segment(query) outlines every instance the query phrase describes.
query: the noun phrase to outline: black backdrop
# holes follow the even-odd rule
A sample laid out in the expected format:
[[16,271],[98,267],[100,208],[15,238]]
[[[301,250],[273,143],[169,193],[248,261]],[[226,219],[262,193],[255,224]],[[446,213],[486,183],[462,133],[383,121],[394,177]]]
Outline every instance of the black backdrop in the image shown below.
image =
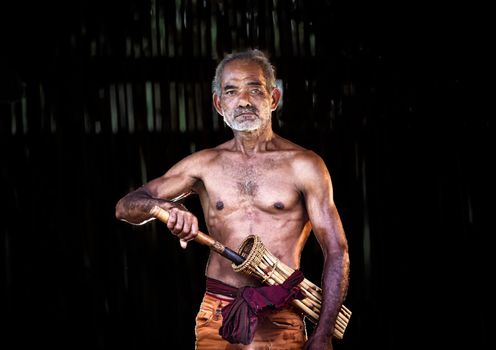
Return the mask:
[[[122,195],[161,174],[176,161],[195,150],[216,145],[232,136],[211,107],[210,84],[217,59],[232,49],[255,46],[269,53],[284,92],[283,102],[273,119],[277,133],[319,153],[325,160],[333,178],[335,197],[349,239],[351,260],[350,289],[345,303],[354,313],[344,339],[335,343],[335,349],[399,349],[431,347],[482,349],[488,347],[491,293],[490,204],[493,194],[494,122],[477,108],[480,88],[472,82],[478,63],[472,59],[479,49],[474,17],[467,7],[450,3],[338,1],[238,1],[166,0],[80,1],[19,1],[3,4],[0,97],[1,176],[3,192],[1,235],[2,326],[1,349],[41,346],[69,349],[193,349],[194,316],[204,290],[203,268],[209,251],[193,242],[185,252],[160,222],[134,227],[114,219],[114,205]],[[302,270],[310,280],[319,282],[321,254],[313,238],[303,253]],[[185,202],[201,218],[196,197]]]

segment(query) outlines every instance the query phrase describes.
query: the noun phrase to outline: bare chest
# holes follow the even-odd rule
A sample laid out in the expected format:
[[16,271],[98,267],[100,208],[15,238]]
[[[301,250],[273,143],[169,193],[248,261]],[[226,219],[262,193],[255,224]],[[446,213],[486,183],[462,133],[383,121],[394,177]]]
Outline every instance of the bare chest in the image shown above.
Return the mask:
[[294,179],[292,178],[289,166],[280,160],[265,159],[263,160],[246,163],[233,160],[226,161],[221,164],[210,172],[204,179],[204,185],[211,203],[218,209],[225,207],[237,208],[249,206],[261,209],[287,209],[294,205],[299,199],[299,194],[294,184]]

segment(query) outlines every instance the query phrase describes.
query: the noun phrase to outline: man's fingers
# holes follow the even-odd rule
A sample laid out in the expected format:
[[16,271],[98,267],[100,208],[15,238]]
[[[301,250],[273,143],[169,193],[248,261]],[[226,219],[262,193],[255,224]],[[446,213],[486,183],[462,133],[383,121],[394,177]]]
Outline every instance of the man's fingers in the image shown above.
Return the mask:
[[199,228],[198,221],[196,217],[194,215],[193,220],[191,227],[191,233],[195,235],[196,236],[198,232]]
[[179,242],[182,249],[186,249],[187,247],[188,242],[182,239],[180,239]]
[[184,238],[184,235],[188,235],[190,233],[191,229],[191,224],[192,226],[191,219],[188,217],[184,217],[183,223],[182,230],[181,238]]
[[193,240],[198,234],[198,222],[196,218],[197,217],[191,216],[191,221],[187,220],[185,220],[183,231],[178,235],[182,240],[187,241]]
[[182,215],[178,214],[177,217],[176,222],[172,230],[175,235],[180,234],[184,229],[184,215]]
[[185,249],[187,245],[187,241],[193,240],[198,234],[199,227],[197,218],[192,214],[188,212],[183,212],[175,208],[170,211],[170,216],[167,225],[170,231],[180,239],[180,244],[183,249]]
[[171,210],[169,214],[169,218],[167,222],[167,225],[168,229],[172,231],[176,224],[177,218],[177,211],[173,209],[174,210]]

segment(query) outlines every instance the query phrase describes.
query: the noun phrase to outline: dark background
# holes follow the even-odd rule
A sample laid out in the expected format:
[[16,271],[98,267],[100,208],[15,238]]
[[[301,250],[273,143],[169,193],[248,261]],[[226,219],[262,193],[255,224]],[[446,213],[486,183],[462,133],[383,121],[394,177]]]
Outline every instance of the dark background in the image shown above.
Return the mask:
[[[210,85],[216,63],[225,52],[244,47],[258,47],[269,54],[284,89],[283,103],[273,117],[277,133],[323,156],[333,179],[336,200],[349,241],[351,261],[350,287],[345,304],[354,312],[343,340],[335,341],[335,349],[407,349],[412,348],[490,349],[492,282],[490,235],[494,233],[492,226],[494,120],[480,107],[484,88],[474,80],[482,71],[480,53],[489,44],[483,40],[483,9],[453,2],[390,1],[214,1],[203,0],[19,1],[3,3],[1,12],[0,127],[2,202],[1,246],[2,320],[0,347],[4,349],[39,347],[74,349],[193,349],[194,318],[204,290],[203,271],[209,249],[193,242],[185,252],[161,222],[134,227],[114,219],[114,205],[122,195],[166,171],[171,165],[191,152],[226,141],[232,135],[212,109]],[[320,282],[321,251],[312,237],[302,256],[302,270],[312,282]],[[197,198],[189,198],[185,204],[201,218]]]

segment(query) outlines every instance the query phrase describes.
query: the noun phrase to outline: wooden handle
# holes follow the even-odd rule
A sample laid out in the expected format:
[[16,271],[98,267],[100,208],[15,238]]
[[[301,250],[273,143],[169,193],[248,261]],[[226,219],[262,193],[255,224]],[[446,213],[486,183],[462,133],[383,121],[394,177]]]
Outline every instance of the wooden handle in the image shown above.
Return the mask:
[[[212,250],[220,254],[235,263],[239,265],[244,261],[244,258],[214,239],[208,235],[198,230],[198,233],[194,240],[199,243],[208,246]],[[158,206],[154,206],[150,211],[150,214],[165,223],[167,223],[170,215],[169,212],[163,209]]]
[[[150,214],[158,219],[164,223],[167,223],[170,216],[169,212],[157,206],[155,206],[150,210]],[[200,231],[198,231],[198,235],[196,236],[194,240],[199,243],[210,247],[215,245],[216,243],[217,242],[208,235]]]

